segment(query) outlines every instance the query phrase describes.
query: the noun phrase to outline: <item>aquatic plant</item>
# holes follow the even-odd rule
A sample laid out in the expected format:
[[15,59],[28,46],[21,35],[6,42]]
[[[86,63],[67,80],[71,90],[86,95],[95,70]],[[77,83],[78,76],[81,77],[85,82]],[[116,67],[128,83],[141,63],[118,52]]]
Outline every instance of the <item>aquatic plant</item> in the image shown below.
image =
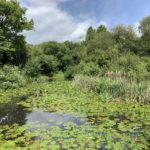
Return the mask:
[[[72,113],[85,119],[85,124],[79,126],[71,122],[61,124],[53,126],[48,126],[45,123],[37,126],[32,125],[37,123],[35,122],[22,125],[14,123],[9,125],[6,124],[0,125],[0,149],[30,149],[52,149],[56,150],[63,149],[84,149],[95,150],[99,148],[108,149],[125,149],[125,148],[141,150],[145,149],[149,149],[150,127],[149,128],[150,118],[150,106],[148,105],[136,103],[131,101],[127,102],[123,101],[108,101],[102,100],[100,95],[95,93],[91,91],[89,92],[83,91],[78,88],[74,87],[71,81],[56,81],[48,83],[34,83],[20,89],[19,91],[15,89],[13,90],[8,90],[4,92],[0,92],[0,104],[6,104],[17,103],[13,106],[21,107],[26,113],[40,109],[48,112],[67,113]],[[27,95],[26,99],[20,99],[21,97]],[[43,129],[39,126],[47,126],[47,127]],[[52,121],[50,117],[47,121]],[[32,133],[30,129],[30,128],[33,128]],[[15,114],[15,119],[17,116]],[[2,111],[2,107],[0,110]]]

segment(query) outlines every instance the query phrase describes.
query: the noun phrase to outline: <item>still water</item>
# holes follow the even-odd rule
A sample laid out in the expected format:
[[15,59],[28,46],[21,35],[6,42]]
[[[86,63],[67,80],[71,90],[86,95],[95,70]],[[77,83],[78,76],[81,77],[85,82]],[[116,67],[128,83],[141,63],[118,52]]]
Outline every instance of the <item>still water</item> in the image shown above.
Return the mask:
[[[103,136],[106,137],[106,132],[101,131],[103,130],[98,131],[97,128],[100,125],[104,125],[101,121],[102,118],[101,118],[97,116],[93,116],[89,117],[90,116],[84,117],[78,116],[74,114],[65,113],[51,112],[46,112],[41,110],[31,111],[20,105],[16,102],[17,103],[11,103],[1,104],[0,107],[0,126],[5,126],[9,125],[10,127],[14,125],[14,124],[18,124],[20,126],[31,124],[30,125],[29,129],[28,127],[25,133],[28,132],[34,132],[36,128],[36,130],[41,130],[41,134],[43,129],[48,131],[48,134],[52,132],[49,131],[54,127],[58,127],[63,134],[67,131],[67,134],[71,134],[72,131],[71,139],[73,135],[74,136],[86,135],[88,137],[93,135],[97,138],[93,139],[93,142],[96,142],[97,139],[98,141],[101,135],[103,140]],[[64,126],[68,123],[72,123],[76,126],[73,131],[72,129],[71,131],[66,130]],[[131,138],[136,138],[140,133],[141,132],[140,128],[136,128],[138,129],[133,131],[135,132],[130,133]],[[107,141],[103,142],[102,143],[99,147],[104,147],[102,148],[96,148],[99,150],[107,150],[105,147],[108,145]],[[124,133],[117,129],[117,124],[113,125],[109,129],[115,130],[120,134],[124,134]],[[124,115],[122,115],[117,118],[119,121],[118,123],[123,121],[127,119]],[[117,142],[121,140],[112,138],[113,142]],[[41,138],[37,137],[32,139],[33,140],[38,140]],[[65,138],[62,137],[61,141],[66,140],[66,136],[65,134]],[[126,142],[125,147],[129,150],[131,149],[126,147],[129,147],[127,146],[128,144]],[[107,119],[113,120],[116,118],[111,117]],[[3,133],[4,139],[6,134],[4,131]],[[54,137],[54,142],[58,141]],[[20,135],[24,137],[24,133]],[[51,135],[48,136],[51,137]],[[15,128],[14,131],[16,130]]]
[[68,122],[71,122],[77,125],[83,125],[85,122],[83,118],[77,116],[72,114],[62,113],[49,112],[45,112],[41,110],[33,111],[34,112],[26,110],[25,108],[19,105],[15,104],[6,104],[2,106],[0,106],[0,125],[8,125],[17,124],[21,125],[30,123],[34,123],[32,125],[34,126],[42,124],[46,124],[49,126],[55,126],[59,124],[64,124]]

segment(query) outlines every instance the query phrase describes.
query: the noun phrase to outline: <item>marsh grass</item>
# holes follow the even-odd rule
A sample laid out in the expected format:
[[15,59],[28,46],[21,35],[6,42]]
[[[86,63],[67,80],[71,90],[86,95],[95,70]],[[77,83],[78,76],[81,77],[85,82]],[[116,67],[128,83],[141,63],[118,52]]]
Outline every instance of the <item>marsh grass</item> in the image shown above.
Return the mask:
[[101,95],[101,97],[106,99],[107,100],[113,100],[117,99],[130,102],[131,101],[142,103],[149,103],[150,101],[150,87],[149,83],[145,81],[139,82],[132,80],[132,76],[130,79],[130,76],[126,78],[127,77],[118,76],[118,79],[113,73],[113,77],[109,75],[110,76],[100,77],[92,77],[80,75],[78,75],[74,78],[73,85],[85,91],[93,91]]

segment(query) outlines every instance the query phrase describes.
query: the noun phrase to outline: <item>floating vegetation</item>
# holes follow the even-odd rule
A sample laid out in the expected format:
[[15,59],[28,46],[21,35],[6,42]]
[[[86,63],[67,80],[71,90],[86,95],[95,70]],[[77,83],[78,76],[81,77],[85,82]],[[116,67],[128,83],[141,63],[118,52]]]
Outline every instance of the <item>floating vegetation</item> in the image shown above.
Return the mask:
[[5,149],[12,150],[10,149],[23,150],[31,149],[56,150],[75,150],[73,149],[82,150],[105,150],[128,149],[145,150],[150,148],[150,106],[148,105],[128,102],[116,101],[103,101],[100,96],[92,92],[83,92],[72,85],[70,81],[55,81],[50,83],[34,83],[19,90],[10,90],[0,93],[0,149],[5,150]]

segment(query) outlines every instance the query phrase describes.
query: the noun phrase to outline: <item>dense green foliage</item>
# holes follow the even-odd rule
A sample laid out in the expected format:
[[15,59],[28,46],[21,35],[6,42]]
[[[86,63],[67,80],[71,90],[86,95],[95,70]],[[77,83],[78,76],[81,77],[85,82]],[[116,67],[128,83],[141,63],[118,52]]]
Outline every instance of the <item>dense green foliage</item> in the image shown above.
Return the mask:
[[150,21],[150,17],[146,17],[140,22],[139,31],[141,35],[137,35],[133,27],[131,26],[118,25],[110,30],[103,25],[100,25],[96,30],[89,26],[85,40],[79,43],[75,43],[67,41],[62,43],[54,42],[55,41],[42,43],[38,45],[26,45],[24,38],[24,36],[20,34],[23,30],[28,30],[32,29],[33,21],[27,21],[25,14],[26,10],[24,8],[20,7],[19,3],[13,0],[10,1],[2,0],[0,2],[1,9],[0,34],[0,65],[9,64],[20,65],[24,64],[25,66],[24,70],[29,77],[37,77],[43,75],[51,76],[55,73],[59,71],[64,72],[66,78],[71,79],[77,74],[89,75],[100,75],[102,76],[106,73],[110,71],[119,71],[127,73],[130,73],[133,77],[139,81],[142,80],[146,80],[150,78],[150,62],[149,53],[150,47],[149,42],[150,36],[149,32]]
[[17,67],[9,66],[3,66],[2,70],[1,68],[0,71],[0,89],[5,89],[3,90],[10,89],[20,87],[25,85],[26,83],[26,79],[24,75],[21,70]]
[[27,58],[26,47],[25,37],[24,36],[20,34],[23,30],[28,30],[32,29],[33,23],[33,21],[27,21],[27,19],[25,16],[26,9],[20,7],[20,3],[14,0],[6,1],[8,0],[0,0],[0,65],[8,64],[9,63],[18,65],[21,64],[25,64]]
[[[13,149],[20,150],[35,149],[68,150],[95,150],[99,149],[112,150],[124,150],[128,149],[143,150],[149,150],[150,148],[150,61],[150,16],[144,18],[140,23],[139,29],[140,35],[137,34],[132,26],[119,25],[108,30],[104,25],[100,25],[97,29],[90,27],[87,31],[86,38],[81,42],[76,43],[68,41],[60,43],[53,41],[46,42],[36,45],[27,44],[25,38],[22,34],[23,31],[32,29],[33,25],[33,21],[28,21],[25,15],[26,9],[21,7],[18,1],[14,0],[0,0],[0,150],[9,150]],[[46,120],[47,124],[42,124],[35,122],[28,122],[27,116],[31,113],[39,110],[67,115],[73,114],[84,120],[82,125],[78,125],[71,121],[65,122],[58,122],[58,124],[53,124],[57,120],[57,116],[53,121],[50,117]],[[41,121],[44,117],[40,116]]]
[[[138,81],[142,80],[146,80],[150,78],[149,63],[150,63],[149,54],[147,48],[145,49],[143,41],[143,36],[149,36],[143,33],[140,37],[136,34],[133,28],[129,26],[122,26],[122,25],[115,27],[111,30],[106,29],[106,27],[102,25],[95,30],[91,26],[87,32],[86,40],[80,43],[64,42],[65,43],[49,42],[43,43],[39,45],[34,46],[29,44],[28,48],[30,49],[29,54],[29,64],[26,65],[32,68],[32,61],[38,64],[43,71],[39,71],[39,73],[50,75],[58,71],[63,71],[67,79],[73,78],[76,74],[91,75],[103,75],[109,71],[115,71],[113,72],[119,71],[131,74]],[[50,66],[46,65],[46,62],[41,63],[41,57],[45,58],[45,62],[49,57],[51,62],[49,62]],[[141,26],[143,27],[143,22],[141,22],[140,31],[142,32]],[[41,64],[45,64],[43,68]],[[146,17],[143,21],[147,19]],[[55,66],[52,64],[55,63]],[[144,41],[146,42],[146,38]]]

